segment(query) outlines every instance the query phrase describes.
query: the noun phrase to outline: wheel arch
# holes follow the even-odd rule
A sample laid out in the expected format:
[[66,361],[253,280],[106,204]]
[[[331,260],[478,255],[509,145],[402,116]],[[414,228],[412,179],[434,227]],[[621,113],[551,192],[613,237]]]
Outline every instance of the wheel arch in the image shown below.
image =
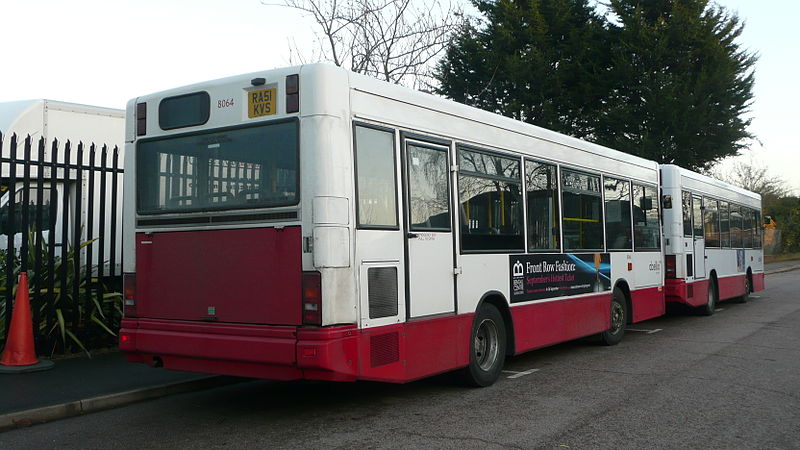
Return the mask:
[[748,294],[754,292],[753,277],[752,268],[748,267],[746,272],[746,276],[749,282],[749,286],[750,292],[746,292],[745,294]]
[[476,312],[486,303],[491,304],[497,308],[503,318],[506,335],[506,355],[515,355],[515,338],[513,321],[508,301],[501,292],[492,290],[485,293],[481,298],[476,307]]
[[613,294],[613,289],[620,288],[624,295],[625,296],[627,313],[626,322],[628,324],[633,324],[633,310],[632,297],[630,287],[628,283],[624,278],[621,278],[616,281],[612,290],[612,296]]
[[710,290],[713,284],[713,286],[715,290],[716,298],[717,296],[716,300],[719,301],[719,292],[718,277],[716,269],[712,269],[708,274],[708,278],[709,288]]

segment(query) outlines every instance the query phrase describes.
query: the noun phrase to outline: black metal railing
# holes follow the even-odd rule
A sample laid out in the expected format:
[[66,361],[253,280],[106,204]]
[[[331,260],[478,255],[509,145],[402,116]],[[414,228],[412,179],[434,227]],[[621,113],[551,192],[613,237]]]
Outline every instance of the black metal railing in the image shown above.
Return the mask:
[[0,329],[0,349],[4,344],[12,315],[16,284],[20,272],[28,272],[30,299],[37,352],[44,354],[67,352],[114,344],[121,314],[121,233],[119,229],[121,210],[121,181],[123,170],[120,166],[120,148],[89,144],[53,141],[48,144],[43,137],[34,142],[29,135],[21,142],[16,134],[6,138],[0,132],[0,169],[2,192],[0,207]]

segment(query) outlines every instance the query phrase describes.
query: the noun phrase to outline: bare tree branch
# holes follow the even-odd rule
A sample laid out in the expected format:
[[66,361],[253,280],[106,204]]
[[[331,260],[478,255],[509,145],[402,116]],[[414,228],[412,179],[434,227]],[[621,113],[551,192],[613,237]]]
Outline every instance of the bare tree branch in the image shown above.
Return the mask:
[[325,60],[359,73],[370,75],[390,82],[424,90],[430,89],[435,83],[432,73],[433,64],[441,56],[453,34],[463,23],[464,15],[458,0],[297,0],[281,0],[274,2],[262,1],[264,5],[289,7],[311,17],[317,26],[314,32],[317,47],[309,58],[300,56],[296,43],[292,42],[290,52],[301,61],[316,60]]
[[712,175],[722,180],[753,192],[759,193],[764,201],[767,201],[787,196],[792,192],[785,180],[770,173],[767,167],[755,161],[752,156],[746,161],[738,161],[728,170],[723,172],[719,169],[712,171]]

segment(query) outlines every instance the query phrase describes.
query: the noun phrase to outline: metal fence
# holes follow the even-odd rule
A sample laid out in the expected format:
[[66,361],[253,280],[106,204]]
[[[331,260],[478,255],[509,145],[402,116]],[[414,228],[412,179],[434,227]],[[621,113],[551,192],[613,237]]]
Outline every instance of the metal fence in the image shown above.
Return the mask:
[[121,274],[121,207],[122,173],[119,148],[80,143],[34,140],[29,136],[22,141],[15,135],[3,137],[0,132],[0,170],[3,192],[0,202],[0,346],[4,344],[12,313],[19,272],[27,272],[36,346],[39,354],[67,352],[114,344],[121,311],[119,290]]

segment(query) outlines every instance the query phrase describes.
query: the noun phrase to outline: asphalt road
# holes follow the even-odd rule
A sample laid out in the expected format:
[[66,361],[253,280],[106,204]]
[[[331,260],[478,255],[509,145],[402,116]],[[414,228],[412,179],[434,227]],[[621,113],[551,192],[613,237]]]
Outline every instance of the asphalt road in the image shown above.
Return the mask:
[[721,303],[719,312],[710,318],[680,312],[632,326],[620,346],[602,347],[590,340],[577,341],[507,359],[505,376],[493,387],[481,389],[458,387],[445,376],[404,385],[369,383],[284,383],[257,381],[167,398],[0,434],[0,449],[61,448],[422,448],[764,448],[800,448],[800,271],[767,276],[768,289],[745,304]]

